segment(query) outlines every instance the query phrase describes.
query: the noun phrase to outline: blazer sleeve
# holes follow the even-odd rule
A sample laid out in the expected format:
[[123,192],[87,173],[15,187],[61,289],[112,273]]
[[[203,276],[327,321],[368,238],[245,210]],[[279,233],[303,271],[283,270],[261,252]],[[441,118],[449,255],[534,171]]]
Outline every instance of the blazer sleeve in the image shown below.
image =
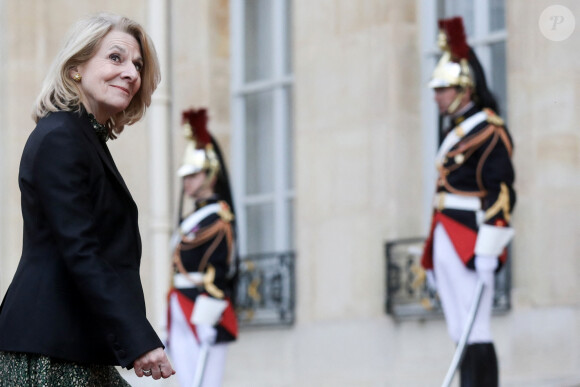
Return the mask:
[[[101,162],[96,156],[95,149],[87,148],[94,145],[74,130],[54,130],[45,135],[39,145],[32,161],[35,187],[40,203],[65,266],[81,295],[85,305],[95,317],[95,328],[102,330],[110,346],[121,366],[130,368],[134,360],[146,352],[164,346],[146,317],[143,294],[139,277],[139,262],[132,268],[121,268],[100,257],[101,246],[96,232],[99,220],[96,215],[95,188],[100,186],[94,180],[108,178],[96,161]],[[120,238],[124,238],[122,230],[112,230]],[[127,275],[131,276],[136,281],[126,281]],[[139,289],[135,289],[134,283],[139,283]]]

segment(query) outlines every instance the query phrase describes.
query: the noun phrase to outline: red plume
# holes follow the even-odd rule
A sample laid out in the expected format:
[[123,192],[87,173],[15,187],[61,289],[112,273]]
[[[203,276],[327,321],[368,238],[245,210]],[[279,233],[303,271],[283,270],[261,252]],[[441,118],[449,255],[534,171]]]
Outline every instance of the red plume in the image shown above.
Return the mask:
[[189,123],[191,127],[193,140],[196,142],[196,148],[199,149],[205,148],[207,144],[211,143],[211,138],[209,133],[207,129],[207,124],[208,120],[207,115],[207,110],[203,108],[198,110],[192,109],[183,111],[182,116],[182,125]]
[[467,43],[462,17],[454,17],[447,19],[439,20],[439,28],[443,30],[447,37],[447,41],[453,60],[458,61],[462,59],[468,59],[469,51],[469,47]]

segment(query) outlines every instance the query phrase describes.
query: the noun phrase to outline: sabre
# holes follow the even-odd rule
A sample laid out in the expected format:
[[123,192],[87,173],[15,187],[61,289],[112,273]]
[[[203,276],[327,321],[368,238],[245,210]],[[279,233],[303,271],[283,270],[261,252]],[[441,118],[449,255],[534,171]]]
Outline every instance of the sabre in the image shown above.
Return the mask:
[[197,362],[195,375],[192,387],[201,387],[205,370],[205,368],[207,361],[208,354],[210,347],[210,345],[206,343],[203,343],[200,349],[199,357]]
[[481,279],[479,279],[476,286],[476,291],[466,323],[461,337],[453,357],[452,361],[442,385],[442,387],[449,387],[452,381],[456,371],[463,357],[467,341],[471,332],[475,318],[479,308],[479,306],[485,285]]
[[[217,324],[228,304],[227,300],[215,299],[203,294],[197,297],[195,305],[190,320],[197,328],[197,332],[200,342],[200,349],[194,380],[192,387],[200,387],[202,383],[208,356],[211,345],[216,342],[217,331],[213,326]],[[211,264],[208,270],[212,268]]]

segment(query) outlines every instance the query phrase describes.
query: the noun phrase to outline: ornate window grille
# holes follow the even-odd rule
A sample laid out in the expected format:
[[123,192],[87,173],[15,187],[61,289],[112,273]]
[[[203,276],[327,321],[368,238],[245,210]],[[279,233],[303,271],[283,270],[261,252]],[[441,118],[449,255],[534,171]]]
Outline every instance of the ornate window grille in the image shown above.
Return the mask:
[[[432,291],[427,287],[425,270],[421,267],[420,261],[423,249],[424,238],[411,238],[387,242],[385,246],[386,262],[386,312],[396,319],[418,319],[441,318],[443,314],[437,293]],[[496,276],[493,310],[494,314],[501,314],[507,312],[511,307],[511,261],[509,258],[505,266]]]
[[293,251],[283,253],[261,254],[246,256],[241,260],[236,300],[237,314],[240,326],[289,325],[293,325],[295,318],[295,256]]

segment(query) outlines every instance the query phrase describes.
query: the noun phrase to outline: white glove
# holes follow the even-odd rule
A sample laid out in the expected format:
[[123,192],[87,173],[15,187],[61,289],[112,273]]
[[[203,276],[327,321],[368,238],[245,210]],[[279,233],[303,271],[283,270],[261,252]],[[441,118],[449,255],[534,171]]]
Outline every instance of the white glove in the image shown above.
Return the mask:
[[222,314],[227,307],[228,303],[226,300],[218,299],[202,294],[196,298],[193,311],[189,321],[196,325],[207,325],[212,326],[216,324],[220,321]]
[[427,286],[430,291],[435,292],[437,291],[437,288],[436,281],[434,273],[432,269],[428,269],[430,270],[426,270],[426,274]]
[[215,343],[217,335],[217,329],[210,325],[200,324],[195,326],[198,338],[201,344],[211,345]]
[[493,286],[494,277],[495,271],[498,266],[498,256],[492,256],[476,255],[474,265],[479,279],[483,281],[486,286]]

